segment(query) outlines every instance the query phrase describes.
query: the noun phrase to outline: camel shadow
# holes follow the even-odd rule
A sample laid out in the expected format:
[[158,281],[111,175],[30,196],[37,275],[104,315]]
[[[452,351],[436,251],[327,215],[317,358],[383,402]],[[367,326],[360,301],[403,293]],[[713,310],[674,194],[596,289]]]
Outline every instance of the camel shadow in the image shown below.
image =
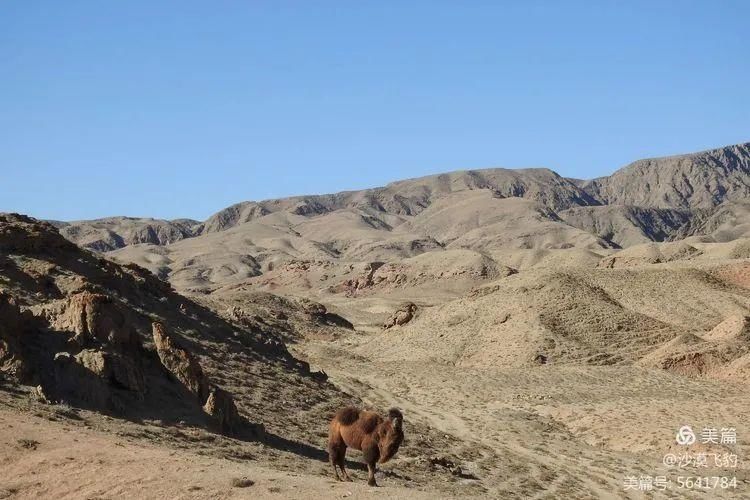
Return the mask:
[[[329,458],[328,451],[305,443],[285,438],[276,434],[267,431],[260,442],[265,445],[277,450],[295,454],[301,457],[315,460],[329,464]],[[367,471],[365,464],[356,461],[346,460],[346,467],[354,470]]]

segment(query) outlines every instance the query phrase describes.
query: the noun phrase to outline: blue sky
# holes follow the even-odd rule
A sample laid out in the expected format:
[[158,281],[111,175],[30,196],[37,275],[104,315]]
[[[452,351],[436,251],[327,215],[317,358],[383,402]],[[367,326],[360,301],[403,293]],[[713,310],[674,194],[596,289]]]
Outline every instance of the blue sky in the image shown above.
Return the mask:
[[750,2],[708,1],[470,2],[170,1],[131,0],[127,2],[10,0],[0,3],[0,210],[64,220],[120,215],[203,218],[236,201],[378,186],[393,180],[464,168],[545,166],[567,176],[588,178],[606,174],[637,158],[687,152],[750,140]]

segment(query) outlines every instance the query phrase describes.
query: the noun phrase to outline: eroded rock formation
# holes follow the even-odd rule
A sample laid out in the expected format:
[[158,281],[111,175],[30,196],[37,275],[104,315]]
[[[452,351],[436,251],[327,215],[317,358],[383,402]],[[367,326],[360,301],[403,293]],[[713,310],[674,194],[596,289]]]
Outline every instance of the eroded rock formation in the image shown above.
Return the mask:
[[27,328],[28,315],[23,315],[13,297],[0,291],[0,374],[21,381],[27,376],[27,367],[24,361],[21,346],[21,337]]
[[55,326],[67,330],[75,332],[74,340],[81,346],[85,346],[94,341],[118,344],[134,344],[138,342],[137,333],[128,317],[128,313],[108,295],[84,291],[69,296],[64,311],[55,321]]
[[162,364],[166,369],[171,374],[202,402],[208,397],[209,389],[208,381],[198,361],[185,349],[177,345],[173,336],[161,323],[155,322],[152,326],[152,334],[157,353]]
[[393,314],[384,324],[384,329],[388,329],[397,326],[404,325],[412,320],[417,310],[417,306],[413,303],[409,302],[398,308]]
[[227,434],[235,434],[243,427],[243,421],[238,412],[232,396],[226,391],[216,386],[212,386],[209,391],[208,397],[202,407],[206,413],[212,416],[219,426],[221,432]]
[[231,434],[237,433],[244,426],[244,421],[239,414],[231,394],[217,386],[213,385],[203,371],[197,359],[188,351],[179,345],[174,335],[165,328],[161,323],[155,322],[152,326],[152,333],[157,352],[164,368],[188,389],[197,399],[206,413],[212,417],[218,425],[221,432]]

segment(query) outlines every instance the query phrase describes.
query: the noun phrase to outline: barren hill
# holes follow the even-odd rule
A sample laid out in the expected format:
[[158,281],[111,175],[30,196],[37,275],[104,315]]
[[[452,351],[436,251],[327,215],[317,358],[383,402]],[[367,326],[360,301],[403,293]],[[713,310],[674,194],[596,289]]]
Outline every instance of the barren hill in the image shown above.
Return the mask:
[[602,204],[613,204],[632,205],[654,208],[712,208],[726,201],[737,201],[747,198],[750,193],[750,142],[697,153],[659,158],[639,160],[606,177],[599,178],[583,185],[583,189]]
[[118,249],[128,245],[143,243],[158,245],[166,245],[196,235],[194,228],[200,224],[190,219],[181,219],[170,221],[146,218],[120,217],[109,217],[104,219],[70,222],[53,222],[59,228],[62,235],[81,246],[97,251],[104,252]]
[[[269,401],[279,397],[304,404],[312,411],[316,404],[343,401],[334,389],[311,373],[306,364],[291,356],[274,328],[256,321],[234,322],[173,291],[171,286],[136,265],[121,266],[82,250],[65,240],[52,226],[23,216],[0,215],[0,285],[4,349],[0,350],[0,363],[13,367],[14,380],[39,387],[42,394],[53,400],[61,400],[120,415],[170,419],[186,418],[189,413],[201,422],[200,408],[208,396],[209,382],[228,392],[228,398],[234,400],[241,415],[252,423],[274,425],[264,421]],[[184,346],[210,382],[197,378],[193,381],[169,384],[169,380],[155,352],[159,340],[155,336],[158,322],[162,341]],[[179,394],[192,384],[205,385],[196,393],[194,409],[185,409],[184,402],[193,400]],[[300,419],[306,409],[288,415]]]
[[687,210],[651,208],[628,205],[600,205],[602,206],[576,207],[560,212],[560,216],[567,224],[596,235],[621,247],[626,247],[651,241],[664,241],[678,234],[690,223],[696,218],[695,212]]
[[[472,192],[485,191],[496,199],[525,199],[529,207],[538,206],[539,217],[527,225],[529,235],[536,240],[535,232],[548,233],[551,222],[582,230],[606,241],[605,246],[617,245],[623,247],[648,241],[662,241],[711,230],[703,221],[726,203],[742,201],[750,188],[750,144],[741,144],[698,153],[637,161],[606,177],[585,181],[564,178],[549,169],[489,169],[460,171],[394,182],[383,187],[323,195],[312,195],[270,200],[241,202],[221,210],[203,222],[184,220],[169,221],[120,217],[60,224],[63,234],[75,243],[97,251],[110,251],[136,244],[168,245],[181,240],[229,230],[249,223],[262,221],[262,226],[295,228],[315,219],[309,227],[317,230],[336,227],[342,222],[348,231],[355,220],[365,230],[379,230],[363,239],[389,246],[390,233],[434,206],[442,206],[442,213],[461,212]],[[561,227],[560,244],[581,246],[581,238],[573,231]],[[440,243],[448,243],[439,237],[443,228],[436,228],[436,233],[412,231],[412,239],[433,239]],[[312,243],[324,251],[337,252],[336,242],[316,239]],[[511,214],[515,209],[510,207],[502,210]],[[475,228],[483,223],[474,221]]]
[[726,242],[750,236],[750,204],[746,201],[727,201],[713,208],[702,211],[696,211],[694,216],[676,232],[670,237],[675,240],[691,237],[702,237],[701,240],[720,242]]
[[531,169],[513,170],[496,168],[480,170],[460,171],[395,182],[384,187],[326,195],[304,196],[258,202],[245,202],[225,209],[210,217],[204,224],[202,232],[220,231],[278,211],[285,211],[302,216],[319,215],[343,209],[357,209],[374,216],[382,214],[401,216],[415,216],[440,198],[459,192],[482,189],[491,191],[501,197],[521,197],[537,201],[553,210],[598,203],[585,192],[570,181],[547,169]]
[[[708,336],[703,349],[716,346],[709,342],[710,331],[729,318],[742,317],[750,312],[750,290],[724,280],[722,270],[704,262],[700,265],[688,268],[653,266],[613,270],[607,269],[529,270],[491,282],[456,300],[431,308],[402,328],[385,348],[377,342],[363,346],[363,352],[382,360],[423,361],[427,360],[459,366],[522,366],[579,364],[596,365],[634,364],[658,351],[683,335]],[[750,341],[738,341],[732,356],[714,360],[717,368],[750,353]],[[659,296],[670,289],[669,300],[664,300]]]

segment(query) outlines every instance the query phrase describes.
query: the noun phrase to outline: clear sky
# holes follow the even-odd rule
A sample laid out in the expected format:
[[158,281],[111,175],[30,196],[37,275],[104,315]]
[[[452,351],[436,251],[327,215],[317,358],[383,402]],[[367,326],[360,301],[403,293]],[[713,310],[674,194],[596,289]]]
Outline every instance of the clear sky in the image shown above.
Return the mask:
[[153,1],[6,0],[0,3],[0,211],[17,211],[38,217],[67,220],[115,215],[204,218],[227,205],[244,200],[372,187],[399,179],[464,168],[545,166],[569,177],[588,178],[607,174],[637,158],[693,151],[750,140],[750,2],[746,1],[426,1]]

